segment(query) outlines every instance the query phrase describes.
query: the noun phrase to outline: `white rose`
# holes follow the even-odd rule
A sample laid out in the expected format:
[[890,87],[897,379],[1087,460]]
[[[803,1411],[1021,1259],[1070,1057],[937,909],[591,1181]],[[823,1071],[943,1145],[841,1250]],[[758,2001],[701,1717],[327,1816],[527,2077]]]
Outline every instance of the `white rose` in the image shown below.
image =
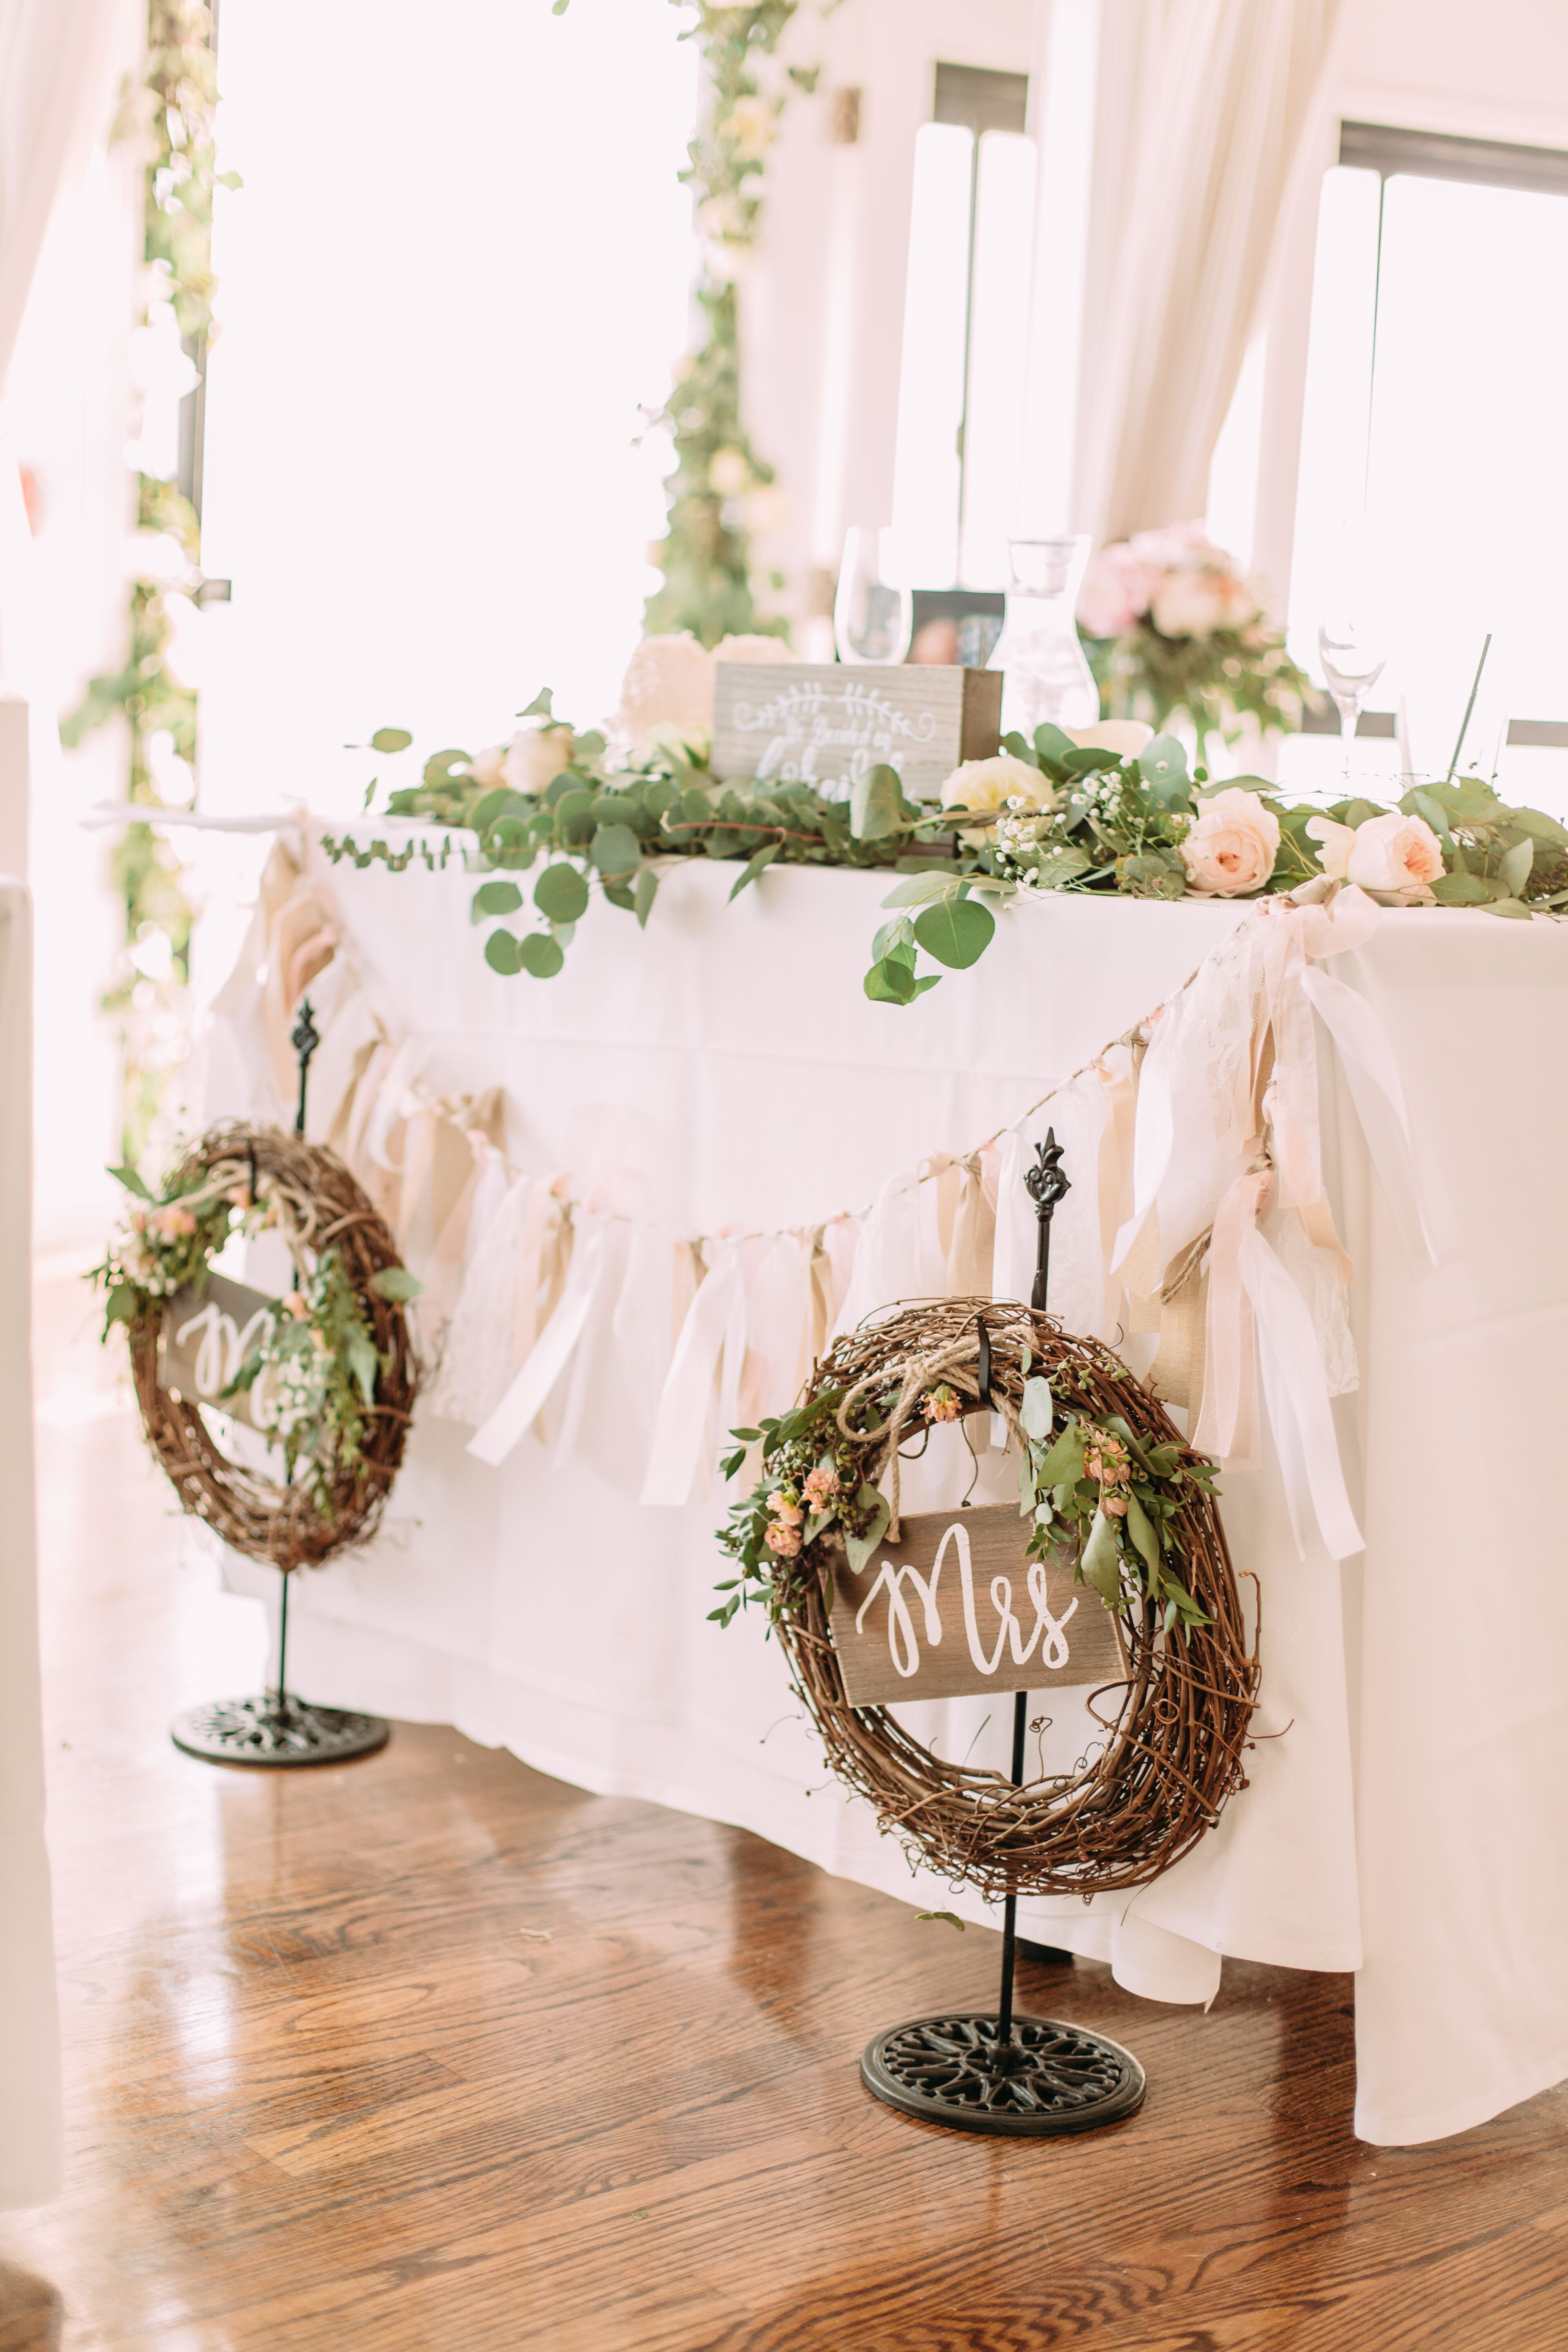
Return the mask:
[[1022,798],[1031,808],[1046,810],[1055,807],[1058,794],[1043,773],[1028,762],[1010,753],[1001,753],[988,759],[963,763],[952,773],[942,787],[941,806],[981,812],[998,812],[1011,797]]
[[655,728],[673,729],[681,737],[712,729],[714,657],[689,631],[645,638],[633,653],[622,684],[619,708],[613,724],[637,751],[647,744]]
[[1444,872],[1443,853],[1436,835],[1422,818],[1395,812],[1366,821],[1355,830],[1344,874],[1348,881],[1378,898],[1405,903],[1431,902],[1431,883]]
[[487,790],[496,788],[503,782],[505,763],[510,747],[502,743],[487,747],[473,756],[470,764],[470,772],[475,782]]
[[1356,838],[1356,829],[1343,824],[1325,815],[1310,819],[1305,828],[1307,835],[1320,845],[1320,863],[1325,876],[1342,880],[1346,876],[1350,854]]
[[1192,894],[1234,896],[1261,887],[1272,874],[1280,844],[1280,823],[1257,793],[1233,786],[1199,803],[1199,816],[1179,847]]
[[1142,721],[1101,721],[1090,728],[1064,730],[1076,747],[1110,751],[1121,760],[1136,758],[1152,738],[1153,730]]
[[498,779],[521,794],[539,794],[569,762],[572,744],[572,729],[557,725],[520,730],[506,751]]

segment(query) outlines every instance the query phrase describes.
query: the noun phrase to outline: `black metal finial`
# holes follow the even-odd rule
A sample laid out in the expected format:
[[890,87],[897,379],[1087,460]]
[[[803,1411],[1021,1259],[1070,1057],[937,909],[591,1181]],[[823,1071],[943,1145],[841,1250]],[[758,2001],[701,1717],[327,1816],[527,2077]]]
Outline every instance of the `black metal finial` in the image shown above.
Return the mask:
[[1051,1220],[1055,1210],[1072,1185],[1059,1165],[1064,1148],[1057,1143],[1052,1127],[1044,1142],[1037,1146],[1037,1164],[1026,1171],[1024,1181],[1035,1204],[1038,1234],[1036,1273],[1030,1300],[1032,1310],[1044,1311],[1047,1301]]
[[976,1315],[977,1337],[977,1401],[984,1409],[994,1410],[991,1389],[992,1372],[992,1354],[988,1328],[984,1312]]
[[310,1060],[321,1041],[314,1024],[308,998],[300,1004],[299,1020],[290,1034],[290,1042],[296,1051],[300,1073],[300,1087],[295,1129],[297,1134],[303,1135],[305,1131],[308,1071]]

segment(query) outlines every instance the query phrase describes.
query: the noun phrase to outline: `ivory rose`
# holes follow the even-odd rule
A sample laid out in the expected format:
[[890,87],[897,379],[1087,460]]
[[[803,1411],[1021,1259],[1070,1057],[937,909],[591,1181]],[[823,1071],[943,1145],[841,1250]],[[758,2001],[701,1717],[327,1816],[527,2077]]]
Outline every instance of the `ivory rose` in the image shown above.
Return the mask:
[[[552,780],[569,763],[573,730],[568,727],[542,727],[518,731],[505,750],[495,782],[504,782],[520,794],[536,794],[542,792]],[[473,771],[481,782],[490,783],[489,774],[481,775],[477,759]]]
[[1444,873],[1443,851],[1436,836],[1422,818],[1395,812],[1370,819],[1356,829],[1349,851],[1344,878],[1373,895],[1409,903],[1432,900],[1431,883]]
[[646,636],[633,652],[622,685],[616,726],[639,752],[658,728],[673,729],[682,735],[711,729],[713,702],[713,656],[689,631]]
[[1356,838],[1356,829],[1325,816],[1318,816],[1310,820],[1305,828],[1307,835],[1319,845],[1320,863],[1324,875],[1336,879],[1345,879],[1350,853]]
[[981,812],[998,812],[1011,797],[1022,798],[1031,808],[1048,809],[1055,805],[1058,794],[1047,778],[1032,764],[1010,753],[1000,753],[988,759],[963,763],[950,776],[942,788],[941,803],[943,808],[961,808]]
[[1279,820],[1264,804],[1259,795],[1240,787],[1230,787],[1199,803],[1199,815],[1179,847],[1192,894],[1232,897],[1262,887],[1272,874],[1280,842]]

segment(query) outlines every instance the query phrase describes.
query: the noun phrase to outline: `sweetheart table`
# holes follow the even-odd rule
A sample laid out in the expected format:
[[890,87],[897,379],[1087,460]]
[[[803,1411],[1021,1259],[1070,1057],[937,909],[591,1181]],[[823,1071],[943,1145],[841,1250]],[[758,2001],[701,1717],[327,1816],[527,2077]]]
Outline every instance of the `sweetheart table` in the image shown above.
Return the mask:
[[[302,973],[325,1037],[312,1076],[310,1122],[377,1185],[447,1326],[446,1351],[378,1539],[298,1588],[290,1628],[300,1686],[331,1704],[452,1725],[554,1776],[737,1823],[824,1866],[928,1907],[985,1916],[976,1902],[917,1872],[827,1775],[759,1617],[711,1624],[724,1494],[710,1469],[722,1407],[782,1411],[800,1374],[814,1280],[841,1315],[944,1286],[962,1165],[995,1202],[994,1296],[1026,1296],[1033,1232],[1018,1177],[1023,1150],[1054,1124],[1074,1188],[1056,1223],[1051,1306],[1071,1328],[1096,1328],[1110,1293],[1098,1194],[1110,1093],[1100,1071],[1040,1101],[1166,1000],[1255,913],[1232,904],[1045,897],[1005,912],[987,957],[904,1009],[867,1003],[859,987],[886,877],[776,866],[729,906],[736,868],[694,863],[667,877],[647,929],[595,901],[551,982],[490,972],[468,920],[469,875],[328,865],[307,823],[213,1016],[208,1111],[281,1118],[291,1109],[286,1015]],[[1108,1962],[1124,1985],[1152,1999],[1207,2003],[1226,1957],[1355,1974],[1359,2135],[1410,2143],[1467,2129],[1568,2072],[1568,1590],[1552,1473],[1568,1393],[1568,1234],[1560,1174],[1568,1140],[1568,926],[1399,908],[1332,967],[1381,1022],[1403,1085],[1413,1162],[1436,1262],[1415,1249],[1363,1138],[1344,1069],[1319,1027],[1322,1167],[1353,1276],[1333,1380],[1333,1431],[1364,1549],[1338,1560],[1309,1516],[1297,1536],[1273,1439],[1220,1482],[1236,1564],[1258,1580],[1263,1678],[1247,1781],[1209,1837],[1156,1884],[1131,1896],[1023,1902],[1020,1932]],[[695,1291],[694,1235],[728,1259],[752,1320],[699,1364],[681,1423],[670,1362]],[[531,1423],[507,1450],[494,1411],[552,1302],[574,1341]],[[911,1726],[944,1751],[1006,1769],[1003,1723],[983,1699],[910,1706]],[[955,1504],[973,1466],[952,1428],[904,1482],[906,1508]],[[1058,1694],[1033,1749],[1041,1769],[1068,1769],[1094,1732],[1078,1696]],[[460,1213],[434,1214],[431,1169],[460,1133]],[[577,1244],[536,1312],[531,1288],[570,1210]],[[1001,1453],[982,1451],[973,1499],[1005,1499],[1013,1484]],[[260,1593],[270,1577],[229,1558],[231,1582]],[[1153,1339],[1135,1332],[1124,1351],[1143,1370]]]

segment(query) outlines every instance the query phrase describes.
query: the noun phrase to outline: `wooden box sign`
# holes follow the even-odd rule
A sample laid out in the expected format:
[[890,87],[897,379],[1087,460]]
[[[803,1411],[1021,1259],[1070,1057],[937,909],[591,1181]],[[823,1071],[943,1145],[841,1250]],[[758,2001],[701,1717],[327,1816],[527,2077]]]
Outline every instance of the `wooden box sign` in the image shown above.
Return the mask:
[[1071,1564],[1042,1563],[1026,1557],[1030,1526],[1011,1505],[905,1517],[899,1546],[879,1545],[861,1575],[839,1563],[831,1614],[832,1633],[847,1696],[853,1705],[1120,1681],[1126,1671],[1111,1616],[1090,1588],[1073,1584]]
[[177,1399],[213,1404],[235,1419],[254,1425],[248,1391],[224,1398],[222,1392],[250,1354],[265,1324],[276,1315],[278,1300],[213,1272],[200,1298],[190,1286],[174,1293],[165,1303],[160,1357],[160,1384]]
[[723,782],[807,782],[831,798],[847,798],[857,779],[878,763],[894,767],[907,798],[933,800],[960,761],[994,756],[999,745],[1002,673],[953,667],[721,662],[716,666],[715,712],[711,762],[714,774]]

